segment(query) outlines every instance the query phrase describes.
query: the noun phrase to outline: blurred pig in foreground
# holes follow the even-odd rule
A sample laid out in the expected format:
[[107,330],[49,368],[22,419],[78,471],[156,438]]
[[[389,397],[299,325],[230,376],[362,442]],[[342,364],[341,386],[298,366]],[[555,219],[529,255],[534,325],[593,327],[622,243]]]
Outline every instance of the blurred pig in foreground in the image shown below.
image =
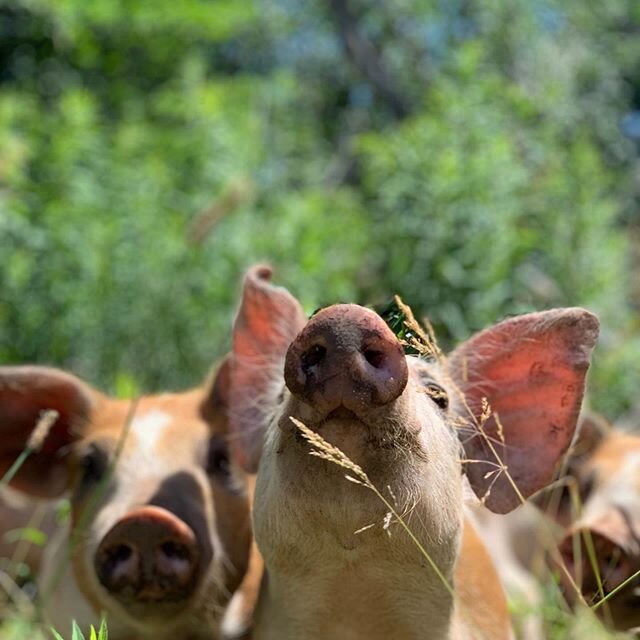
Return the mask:
[[215,377],[200,388],[185,392],[141,397],[134,401],[116,400],[101,393],[73,375],[60,370],[36,366],[0,367],[0,476],[5,473],[24,448],[44,411],[55,418],[38,452],[28,457],[11,482],[12,487],[29,495],[52,500],[67,494],[72,502],[70,525],[60,530],[46,548],[39,582],[46,620],[66,636],[73,618],[85,629],[105,614],[112,640],[139,638],[195,640],[220,637],[219,624],[226,604],[245,574],[251,541],[249,506],[245,477],[228,454],[227,422],[228,365],[222,364]]
[[402,345],[377,313],[356,305],[337,305],[321,310],[308,321],[294,297],[270,284],[271,269],[260,267],[249,272],[234,329],[231,371],[230,416],[239,458],[248,471],[258,470],[254,511],[255,537],[267,568],[256,613],[255,639],[278,640],[286,638],[358,640],[484,638],[494,640],[511,638],[511,629],[501,584],[464,507],[463,488],[467,481],[492,510],[505,514],[551,480],[556,463],[571,442],[581,404],[590,355],[598,334],[598,320],[584,309],[559,309],[512,318],[473,336],[447,357],[418,358],[404,355]]

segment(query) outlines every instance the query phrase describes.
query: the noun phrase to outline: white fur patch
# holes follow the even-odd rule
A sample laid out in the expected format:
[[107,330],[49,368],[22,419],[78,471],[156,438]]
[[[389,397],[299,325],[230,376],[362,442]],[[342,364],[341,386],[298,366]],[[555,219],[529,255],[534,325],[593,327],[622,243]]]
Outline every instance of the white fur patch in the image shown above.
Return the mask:
[[135,434],[137,447],[141,454],[150,456],[155,453],[158,443],[162,438],[164,431],[171,422],[173,418],[168,414],[158,410],[153,410],[135,418],[131,425],[131,432]]

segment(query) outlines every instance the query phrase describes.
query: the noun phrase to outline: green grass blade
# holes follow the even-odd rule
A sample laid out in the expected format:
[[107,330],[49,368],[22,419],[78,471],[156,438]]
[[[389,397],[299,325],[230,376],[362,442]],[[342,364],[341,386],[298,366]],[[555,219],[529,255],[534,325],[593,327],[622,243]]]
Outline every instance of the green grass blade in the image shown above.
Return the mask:
[[77,624],[75,620],[74,620],[72,624],[72,635],[71,640],[85,640],[85,638],[81,630]]

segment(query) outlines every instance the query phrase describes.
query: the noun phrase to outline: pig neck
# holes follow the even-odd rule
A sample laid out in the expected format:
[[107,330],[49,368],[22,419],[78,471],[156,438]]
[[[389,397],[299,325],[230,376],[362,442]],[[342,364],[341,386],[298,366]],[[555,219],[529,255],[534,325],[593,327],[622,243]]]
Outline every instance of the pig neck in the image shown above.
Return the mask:
[[[326,502],[318,495],[313,508],[319,515],[328,513],[328,504],[342,515],[333,521],[324,520],[311,527],[303,522],[313,516],[290,494],[291,500],[268,502],[269,495],[283,495],[282,476],[265,474],[259,481],[254,509],[257,541],[263,552],[266,570],[256,614],[255,640],[273,640],[285,638],[365,640],[386,640],[390,638],[442,640],[450,638],[450,628],[454,604],[452,596],[411,539],[398,523],[392,523],[387,533],[376,516],[377,526],[357,534],[353,533],[367,520],[357,513],[367,490],[343,480]],[[453,508],[446,527],[436,527],[432,524],[444,521],[441,504],[433,501],[431,491],[427,490],[404,518],[408,525],[420,541],[451,585],[462,532],[462,510]],[[460,483],[453,483],[447,490],[448,505],[461,505]],[[274,460],[268,451],[261,462],[266,467]],[[349,512],[357,512],[351,523],[343,522]],[[304,476],[322,482],[312,471]],[[384,505],[378,513],[384,514]]]
[[333,567],[324,568],[308,578],[292,579],[273,571],[266,575],[256,617],[256,640],[273,640],[285,638],[304,638],[310,640],[332,638],[348,640],[386,640],[390,638],[417,639],[448,639],[453,605],[452,599],[438,580],[424,579],[426,568],[383,562],[378,559],[377,567],[371,568],[344,565],[339,571]]
[[391,638],[430,640],[512,640],[513,636],[506,600],[499,578],[484,546],[469,518],[465,517],[462,538],[453,578],[448,578],[455,586],[455,601],[451,598],[438,579],[425,579],[428,568],[410,558],[404,565],[395,553],[383,560],[363,557],[354,565],[346,563],[337,576],[338,568],[326,566],[305,575],[294,576],[276,571],[265,573],[255,617],[255,640],[280,640],[291,637],[318,640],[333,638],[348,640],[387,640]]

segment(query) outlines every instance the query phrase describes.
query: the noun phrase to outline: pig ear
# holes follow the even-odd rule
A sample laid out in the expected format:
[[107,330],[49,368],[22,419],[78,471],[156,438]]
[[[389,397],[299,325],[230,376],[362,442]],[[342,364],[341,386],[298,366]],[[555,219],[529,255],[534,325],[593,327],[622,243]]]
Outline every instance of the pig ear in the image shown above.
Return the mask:
[[67,489],[68,475],[66,460],[71,444],[78,436],[88,421],[92,408],[99,395],[80,380],[60,370],[36,366],[17,366],[13,367],[0,367],[0,478],[4,475],[25,448],[44,410],[54,410],[59,414],[37,451],[28,456],[10,483],[13,487],[39,497],[57,497]]
[[[460,393],[454,393],[452,407],[462,423],[459,433],[465,449],[467,475],[475,492],[494,512],[505,513],[519,505],[521,496],[526,497],[550,483],[559,460],[571,443],[580,410],[590,355],[598,336],[599,323],[594,315],[581,308],[568,308],[524,315],[506,320],[475,335],[455,350],[448,360],[447,369],[452,381]],[[484,398],[491,410],[491,416],[483,423]]]
[[273,286],[270,282],[272,271],[269,266],[256,266],[249,270],[245,278],[240,307],[233,327],[230,399],[230,414],[233,451],[241,464],[248,472],[256,472],[259,461],[264,433],[284,387],[283,369],[286,353],[290,344],[304,326],[307,320],[298,301],[284,288]]
[[201,413],[205,420],[211,423],[222,413],[226,416],[229,406],[230,397],[231,371],[231,365],[232,355],[227,355],[215,369],[215,371],[205,386],[206,390],[205,397],[200,407]]

